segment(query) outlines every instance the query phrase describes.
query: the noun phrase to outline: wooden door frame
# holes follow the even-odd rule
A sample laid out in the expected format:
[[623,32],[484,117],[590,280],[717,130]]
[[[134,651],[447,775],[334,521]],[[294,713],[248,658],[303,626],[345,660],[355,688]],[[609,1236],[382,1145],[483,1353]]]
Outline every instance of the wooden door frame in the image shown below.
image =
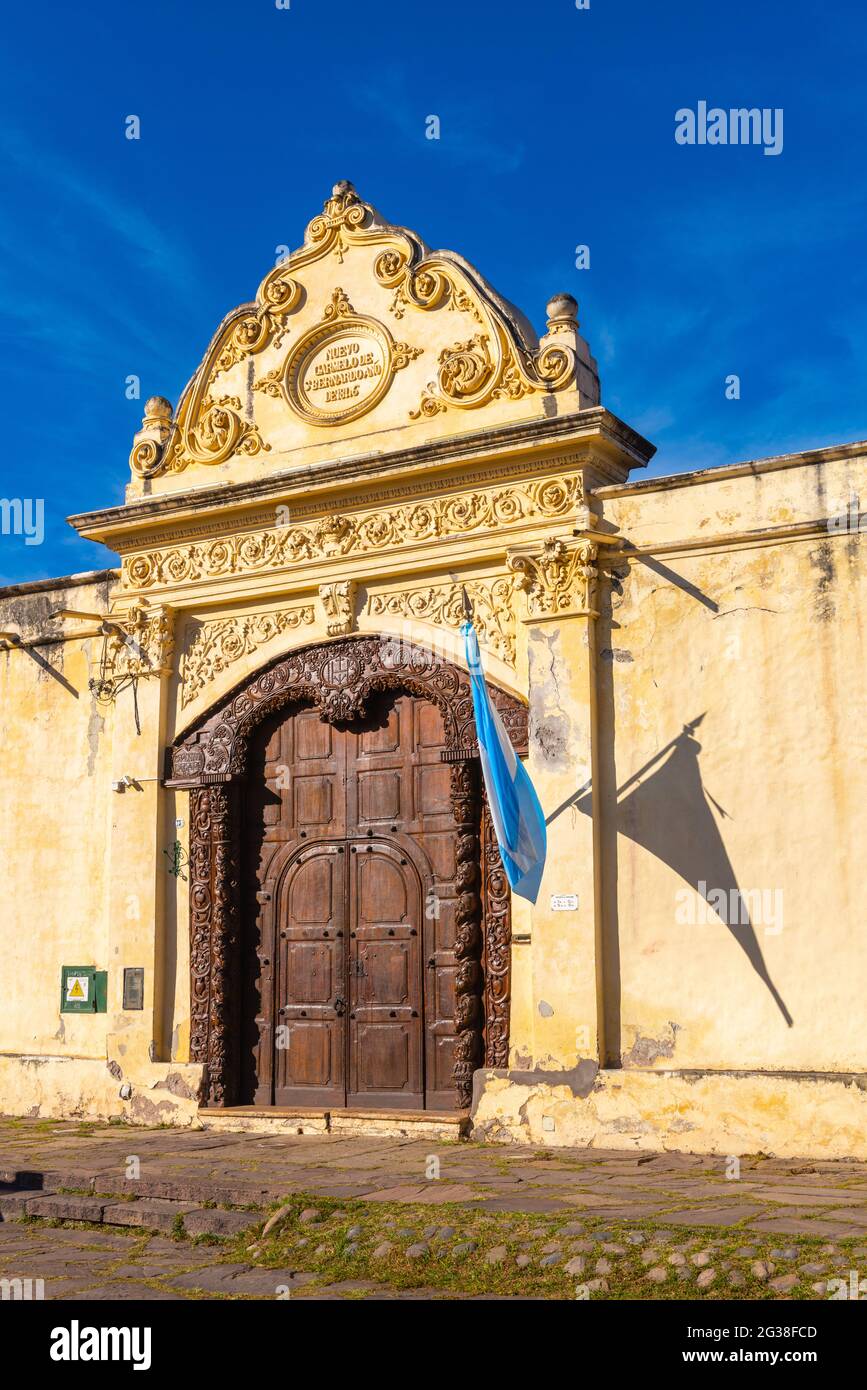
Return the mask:
[[[444,761],[450,764],[452,810],[456,827],[456,1019],[455,1080],[457,1109],[470,1107],[473,1073],[479,1066],[506,1067],[508,1060],[511,937],[509,895],[483,793],[469,681],[466,672],[427,648],[385,635],[361,635],[303,647],[274,662],[234,689],[168,749],[166,787],[190,790],[190,1060],[204,1065],[202,1100],[215,1107],[237,1104],[240,1079],[241,921],[240,787],[247,774],[250,733],[270,714],[292,705],[313,707],[324,720],[341,726],[364,714],[370,698],[380,691],[406,692],[433,702],[442,714],[445,736]],[[519,756],[527,750],[527,705],[489,682],[489,690]]]

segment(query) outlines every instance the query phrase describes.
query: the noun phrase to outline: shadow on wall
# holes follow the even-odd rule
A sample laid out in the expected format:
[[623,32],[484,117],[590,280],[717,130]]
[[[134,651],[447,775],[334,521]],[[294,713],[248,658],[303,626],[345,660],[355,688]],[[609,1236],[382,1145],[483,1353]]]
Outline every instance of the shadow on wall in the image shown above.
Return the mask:
[[[670,867],[693,892],[708,902],[707,925],[727,928],[770,993],[788,1027],[794,1022],[767,969],[748,903],[753,901],[741,891],[711,804],[723,818],[727,814],[703,787],[699,761],[701,745],[693,735],[705,716],[701,714],[615,791],[616,817],[603,817],[603,872],[606,889],[606,955],[603,963],[607,995],[614,996],[607,1008],[607,1064],[620,1065],[619,1010],[620,983],[619,946],[616,911],[616,842],[618,834],[630,839]],[[571,806],[589,817],[592,813],[593,797],[588,783],[548,816],[549,823]],[[728,913],[729,921],[722,921],[716,910],[721,901],[737,909]],[[672,904],[672,922],[676,920]]]

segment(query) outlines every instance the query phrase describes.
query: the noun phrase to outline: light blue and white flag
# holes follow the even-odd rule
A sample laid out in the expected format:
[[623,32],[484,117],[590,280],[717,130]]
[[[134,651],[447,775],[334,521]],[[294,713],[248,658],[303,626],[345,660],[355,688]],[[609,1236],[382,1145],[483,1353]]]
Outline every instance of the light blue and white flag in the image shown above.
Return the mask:
[[479,751],[488,803],[504,869],[513,892],[535,903],[545,863],[547,839],[544,814],[528,774],[517,756],[499,715],[490,699],[485,682],[477,636],[472,623],[468,621],[461,626],[470,678]]

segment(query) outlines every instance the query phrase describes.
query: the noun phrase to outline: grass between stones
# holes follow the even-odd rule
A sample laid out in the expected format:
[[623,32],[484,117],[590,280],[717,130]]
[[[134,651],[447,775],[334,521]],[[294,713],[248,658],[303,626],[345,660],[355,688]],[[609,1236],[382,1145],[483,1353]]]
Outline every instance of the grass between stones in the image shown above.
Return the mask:
[[286,1201],[287,1215],[264,1240],[247,1233],[231,1241],[229,1258],[257,1265],[315,1273],[317,1289],[341,1281],[370,1280],[397,1289],[430,1288],[452,1293],[555,1299],[673,1300],[698,1297],[713,1300],[826,1299],[826,1282],[867,1264],[865,1240],[840,1240],[830,1245],[825,1238],[771,1236],[733,1227],[666,1229],[662,1221],[607,1220],[597,1217],[472,1211],[462,1204],[422,1205],[341,1201],[296,1193]]
[[[171,1230],[160,1237],[191,1256],[161,1276],[147,1275],[137,1282],[165,1291],[174,1272],[231,1264],[275,1271],[275,1292],[246,1297],[284,1297],[286,1270],[314,1277],[290,1294],[294,1299],[326,1292],[331,1285],[368,1284],[399,1290],[425,1289],[447,1296],[486,1296],[540,1299],[667,1300],[824,1300],[830,1296],[827,1281],[867,1273],[867,1237],[828,1242],[825,1237],[774,1237],[742,1227],[665,1227],[664,1219],[624,1220],[564,1213],[550,1215],[477,1211],[459,1203],[436,1205],[344,1201],[295,1192],[285,1203],[274,1203],[267,1216],[285,1207],[285,1215],[264,1240],[260,1234],[267,1215],[251,1212],[251,1229],[231,1239],[185,1235],[180,1215]],[[25,1216],[23,1226],[36,1235],[40,1227],[109,1232],[129,1239],[129,1254],[117,1255],[117,1263],[160,1260],[146,1248],[156,1233],[137,1228],[95,1226],[88,1223]],[[364,1299],[375,1289],[343,1287],[335,1291],[340,1298]],[[186,1299],[245,1296],[184,1289],[177,1294]],[[106,1269],[93,1282],[110,1285],[113,1275]]]

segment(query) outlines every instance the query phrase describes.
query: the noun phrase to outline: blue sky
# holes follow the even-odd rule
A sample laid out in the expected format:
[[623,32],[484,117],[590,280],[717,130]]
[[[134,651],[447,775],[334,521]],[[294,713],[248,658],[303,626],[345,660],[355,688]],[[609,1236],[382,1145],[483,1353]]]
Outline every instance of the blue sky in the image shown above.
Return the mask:
[[[6,400],[0,497],[45,498],[45,543],[0,534],[0,584],[100,567],[113,558],[66,527],[67,514],[121,502],[142,402],[124,398],[127,375],[176,402],[223,314],[252,296],[280,244],[296,245],[336,179],[347,178],[391,220],[413,227],[432,245],[461,252],[542,330],[546,298],[564,288],[579,299],[581,325],[600,363],[604,404],[650,437],[660,449],[650,472],[674,472],[867,436],[867,311],[865,297],[867,22],[861,3],[735,0],[721,6],[687,0],[594,0],[580,12],[572,0],[441,0],[435,5],[375,0],[293,0],[286,11],[269,0],[73,5],[51,1],[7,10],[0,72],[0,147],[4,193],[0,210],[0,339]],[[777,158],[754,146],[680,146],[674,141],[675,111],[704,101],[710,106],[783,108],[785,145]],[[125,117],[140,116],[141,140],[125,139]],[[741,399],[725,399],[725,377],[741,377]],[[424,138],[429,114],[441,118],[441,140]],[[574,267],[578,244],[590,245],[590,270]]]

